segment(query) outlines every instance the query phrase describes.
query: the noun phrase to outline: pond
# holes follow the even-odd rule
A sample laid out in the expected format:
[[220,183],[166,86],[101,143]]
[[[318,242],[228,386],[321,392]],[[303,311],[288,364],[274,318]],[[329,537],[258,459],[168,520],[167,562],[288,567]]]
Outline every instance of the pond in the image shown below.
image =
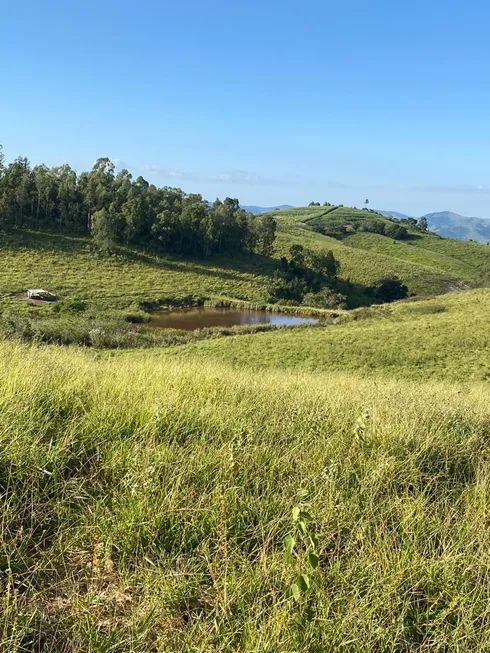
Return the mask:
[[151,325],[156,327],[189,330],[201,329],[208,327],[229,327],[237,325],[262,324],[268,324],[280,326],[289,326],[303,324],[318,324],[318,318],[292,315],[264,310],[252,310],[232,308],[192,307],[187,308],[168,310],[162,310],[152,313]]

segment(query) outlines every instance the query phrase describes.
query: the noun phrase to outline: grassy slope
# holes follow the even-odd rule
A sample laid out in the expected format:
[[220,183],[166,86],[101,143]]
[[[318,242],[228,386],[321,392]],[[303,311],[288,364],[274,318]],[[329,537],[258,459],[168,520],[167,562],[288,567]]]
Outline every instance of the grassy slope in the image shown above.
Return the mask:
[[307,328],[299,330],[230,338],[225,341],[206,341],[190,345],[184,349],[177,348],[166,354],[186,359],[199,358],[218,360],[242,367],[316,370],[321,371],[350,370],[370,375],[374,373],[412,379],[425,379],[430,378],[459,380],[490,379],[490,333],[488,329],[488,317],[490,313],[490,290],[484,289],[450,294],[431,300],[406,302],[370,309],[371,318],[343,324],[338,324],[320,329]]
[[[13,653],[36,650],[110,652],[293,651],[304,653],[331,651],[485,651],[490,647],[488,568],[490,564],[488,433],[490,397],[488,383],[465,386],[364,379],[340,373],[314,374],[236,371],[214,364],[172,362],[158,357],[98,359],[77,350],[21,347],[0,342],[0,485],[2,492],[0,555],[2,573],[0,648]],[[308,509],[307,529],[318,537],[319,569],[310,570],[291,515],[295,504]],[[287,588],[298,572],[310,575],[310,591],[296,604]],[[297,558],[285,560],[283,540],[288,534],[295,534]]]
[[341,241],[310,230],[313,223],[325,226],[348,224],[353,220],[377,219],[389,223],[386,219],[359,210],[342,207],[308,207],[303,209],[284,210],[274,214],[278,220],[279,228],[277,248],[280,254],[286,254],[292,240],[314,249],[331,248],[341,263],[342,276],[357,284],[370,285],[383,275],[396,274],[408,285],[410,292],[418,294],[434,294],[444,292],[464,285],[472,286],[490,283],[490,247],[472,243],[444,239],[428,234],[413,233],[410,241],[395,241],[380,235],[368,233],[357,233],[345,236]]
[[[159,352],[105,354],[73,348],[29,347],[0,341],[0,649],[15,653],[43,650],[67,653],[240,651],[322,653],[326,651],[482,651],[490,649],[488,568],[490,564],[488,433],[490,421],[489,290],[473,290],[424,301],[399,303],[370,310],[367,319],[326,327],[226,338]],[[247,262],[192,263],[175,260],[97,260],[86,251],[87,241],[30,236],[25,248],[2,249],[1,291],[13,292],[42,279],[69,294],[83,295],[99,306],[117,306],[126,300],[170,294],[244,295],[260,299],[268,263],[255,274]],[[301,242],[336,247],[359,278],[367,278],[379,264],[394,265],[393,255],[362,252],[344,243],[315,234],[298,224],[303,215],[281,219],[278,244],[285,249],[298,229]],[[305,526],[318,537],[319,569],[311,570],[291,512],[299,504],[312,515]],[[308,573],[311,590],[296,604],[287,591],[297,573]],[[401,261],[433,290],[433,279],[418,262]],[[294,560],[284,559],[284,538],[293,533],[298,541]],[[458,254],[429,248],[431,258]]]
[[203,261],[167,257],[163,258],[129,252],[126,257],[98,258],[90,251],[88,239],[29,232],[12,238],[0,250],[0,296],[24,290],[28,287],[47,287],[62,296],[77,296],[101,307],[115,307],[127,305],[131,301],[157,298],[162,296],[207,295],[212,297],[229,296],[234,298],[255,301],[263,300],[267,274],[273,265],[271,261],[260,257],[236,257],[232,259],[221,258]]
[[[103,309],[113,309],[144,299],[154,299],[162,296],[191,294],[263,302],[267,297],[267,276],[276,264],[275,260],[248,256],[200,261],[132,254],[111,259],[97,258],[89,252],[89,240],[30,232],[4,239],[0,251],[0,297],[24,290],[29,286],[46,287],[63,296],[78,296]],[[490,282],[490,248],[477,244],[445,240],[432,236],[421,235],[408,242],[396,242],[376,234],[361,233],[347,236],[341,241],[321,235],[308,228],[309,220],[340,221],[370,217],[366,212],[334,207],[312,207],[279,211],[275,214],[278,220],[278,236],[275,256],[287,255],[291,244],[296,242],[318,250],[332,249],[342,264],[342,277],[360,285],[370,285],[382,275],[397,274],[408,286],[411,293],[433,294],[464,285],[470,286]]]

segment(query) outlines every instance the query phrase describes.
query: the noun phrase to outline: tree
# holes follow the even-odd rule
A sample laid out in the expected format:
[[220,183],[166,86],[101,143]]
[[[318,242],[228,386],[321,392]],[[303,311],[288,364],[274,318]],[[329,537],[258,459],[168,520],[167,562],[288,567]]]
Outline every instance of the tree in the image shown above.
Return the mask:
[[116,248],[117,238],[116,229],[107,209],[103,208],[93,213],[92,218],[92,232],[94,247],[101,253],[107,255],[112,254]]
[[272,276],[271,282],[268,287],[269,296],[268,301],[274,303],[282,301],[294,304],[300,304],[305,294],[308,290],[308,286],[305,280],[295,276],[287,276],[277,269]]
[[304,297],[302,303],[307,306],[327,309],[346,308],[347,306],[346,300],[347,300],[346,296],[336,292],[336,291],[328,287],[325,287],[317,293],[307,293]]
[[318,253],[310,250],[305,250],[308,266],[316,272],[330,279],[336,278],[340,270],[340,263],[336,260],[332,251],[330,250],[324,253]]
[[163,252],[203,256],[221,252],[258,251],[268,256],[272,255],[277,223],[270,215],[258,218],[240,208],[238,198],[226,198],[223,202],[218,200],[211,206],[201,195],[184,193],[181,189],[168,187],[158,188],[139,176],[135,181],[127,170],[121,170],[116,176],[114,163],[107,157],[98,158],[91,171],[79,175],[67,165],[51,168],[41,164],[32,169],[27,159],[20,157],[5,167],[3,155],[0,145],[0,228],[44,227],[72,233],[88,233],[93,236],[95,249],[110,253],[118,243],[148,247]]
[[418,229],[423,232],[427,232],[428,230],[428,222],[426,217],[424,216],[420,218],[418,222]]
[[59,225],[61,229],[70,231],[75,233],[80,232],[83,228],[82,201],[78,186],[77,173],[67,164],[53,169],[53,173],[57,181],[57,196],[56,200]]
[[303,266],[305,258],[305,252],[303,246],[299,244],[293,244],[290,248],[290,254],[292,263],[298,266]]
[[264,256],[271,256],[274,250],[274,242],[276,237],[277,223],[273,216],[267,214],[257,220],[256,239],[256,251]]
[[385,234],[385,225],[381,220],[377,220],[365,219],[367,220],[362,220],[359,226],[359,231],[375,233],[383,235]]
[[406,228],[401,225],[394,223],[386,225],[384,231],[384,235],[387,237],[392,238],[396,240],[404,239],[408,236],[408,232]]
[[408,295],[408,289],[406,285],[403,285],[402,281],[397,276],[390,276],[379,279],[375,287],[375,294],[378,299],[383,302],[389,302],[400,299],[406,298]]
[[92,214],[96,211],[103,209],[108,209],[114,198],[115,189],[114,182],[114,173],[115,167],[112,161],[107,157],[100,157],[94,164],[91,173],[84,173],[83,182],[83,191],[87,214],[87,228],[91,231]]

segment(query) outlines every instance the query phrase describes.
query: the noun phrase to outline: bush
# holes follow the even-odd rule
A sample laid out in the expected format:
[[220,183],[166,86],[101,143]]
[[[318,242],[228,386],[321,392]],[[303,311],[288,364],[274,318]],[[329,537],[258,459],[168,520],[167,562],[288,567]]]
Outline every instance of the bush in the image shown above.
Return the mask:
[[384,277],[377,282],[375,289],[377,299],[383,302],[389,302],[400,299],[405,299],[408,295],[408,290],[407,286],[402,284],[402,281],[395,276],[390,277]]
[[[365,232],[377,233],[385,236],[385,227],[384,223],[378,220],[366,220],[360,225],[359,230]],[[387,228],[390,229],[392,225],[388,225]]]
[[307,293],[302,300],[303,305],[319,308],[330,309],[343,308],[347,308],[346,300],[346,296],[341,294],[330,288],[325,288],[317,293]]
[[387,237],[392,238],[396,240],[400,240],[405,238],[408,236],[408,232],[406,228],[398,224],[394,223],[393,224],[387,225],[384,229],[384,235]]
[[135,311],[137,312],[127,313],[124,317],[125,321],[130,323],[137,324],[141,324],[150,322],[151,317],[149,314],[143,311]]
[[87,310],[87,304],[82,300],[78,298],[68,298],[59,302],[53,306],[53,312],[58,313],[79,313],[83,312]]
[[268,302],[273,303],[286,301],[300,304],[308,289],[307,283],[304,280],[297,277],[287,278],[279,271],[275,271],[271,282],[268,288],[269,295]]

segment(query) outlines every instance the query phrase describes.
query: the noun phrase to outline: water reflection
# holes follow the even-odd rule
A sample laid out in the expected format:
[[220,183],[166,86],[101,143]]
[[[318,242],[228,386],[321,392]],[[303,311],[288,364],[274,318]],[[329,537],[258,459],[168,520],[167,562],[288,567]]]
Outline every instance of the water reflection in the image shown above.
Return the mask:
[[220,326],[229,327],[236,325],[259,324],[268,324],[282,326],[288,326],[302,324],[314,324],[318,322],[318,318],[292,315],[268,311],[227,308],[194,307],[178,309],[157,311],[152,314],[151,325],[156,327],[189,330]]

